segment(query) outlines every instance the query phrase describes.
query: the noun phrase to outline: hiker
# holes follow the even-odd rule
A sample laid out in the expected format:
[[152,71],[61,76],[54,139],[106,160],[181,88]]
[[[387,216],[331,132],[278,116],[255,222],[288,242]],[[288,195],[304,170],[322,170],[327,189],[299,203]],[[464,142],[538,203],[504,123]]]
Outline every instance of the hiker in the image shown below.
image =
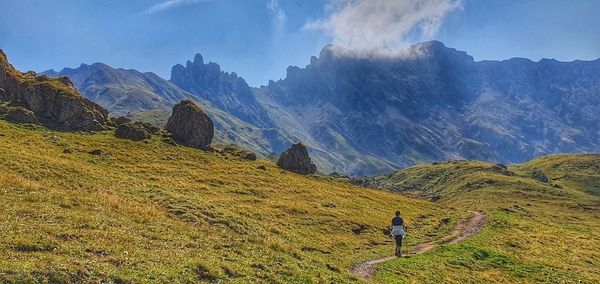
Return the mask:
[[396,251],[395,255],[399,257],[403,256],[402,255],[402,241],[406,234],[406,227],[404,221],[400,216],[400,211],[396,211],[395,213],[395,217],[392,219],[391,224],[391,236],[395,239],[396,245]]

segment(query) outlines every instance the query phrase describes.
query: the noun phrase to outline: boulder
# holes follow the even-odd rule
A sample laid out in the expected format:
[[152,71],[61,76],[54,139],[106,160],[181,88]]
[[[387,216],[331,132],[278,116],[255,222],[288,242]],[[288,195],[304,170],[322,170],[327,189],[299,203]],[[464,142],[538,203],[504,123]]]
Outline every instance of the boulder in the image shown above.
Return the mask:
[[246,160],[253,161],[257,160],[257,158],[256,154],[251,151],[235,146],[227,146],[223,149],[223,153],[224,153]]
[[187,146],[203,149],[207,149],[211,144],[214,133],[214,124],[208,115],[198,106],[190,100],[184,100],[173,107],[173,111],[171,116],[168,121],[165,129],[173,134],[173,137],[177,142]]
[[112,120],[117,126],[128,123],[132,123],[133,122],[132,119],[125,117],[121,116],[113,119]]
[[142,124],[138,123],[126,123],[119,125],[115,132],[115,137],[123,139],[128,139],[132,140],[137,141],[145,140],[150,138],[150,135],[143,126]]
[[33,72],[22,73],[15,69],[8,61],[4,52],[0,49],[0,89],[4,89],[0,94],[0,101],[9,102],[23,107],[33,112],[39,120],[59,129],[70,130],[100,130],[105,129],[108,113],[105,109],[81,96],[67,77],[55,79],[44,76],[38,76]]
[[8,120],[12,122],[19,123],[36,123],[39,121],[38,120],[34,112],[25,108],[21,107],[11,107],[7,112],[5,118]]
[[316,172],[316,167],[309,156],[306,146],[300,143],[292,145],[289,149],[282,153],[277,161],[277,166],[290,171],[302,174],[312,174]]
[[160,132],[161,128],[153,124],[149,123],[141,123],[141,125],[148,133],[152,134],[156,134]]
[[539,181],[544,183],[548,183],[550,181],[548,177],[546,176],[544,172],[539,169],[535,168],[531,170],[531,173],[532,177]]

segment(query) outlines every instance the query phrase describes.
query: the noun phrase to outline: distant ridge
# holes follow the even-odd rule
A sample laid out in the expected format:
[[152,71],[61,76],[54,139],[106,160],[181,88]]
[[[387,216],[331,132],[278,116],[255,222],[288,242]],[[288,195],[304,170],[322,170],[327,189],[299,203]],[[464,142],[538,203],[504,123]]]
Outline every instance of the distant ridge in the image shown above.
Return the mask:
[[596,114],[600,112],[600,60],[564,62],[548,59],[536,62],[521,58],[498,61],[475,61],[466,52],[447,47],[438,40],[417,44],[405,50],[395,52],[388,49],[360,51],[329,45],[304,68],[289,66],[286,78],[259,88],[252,88],[236,74],[222,71],[219,65],[212,62],[206,63],[200,54],[184,65],[177,64],[172,69],[170,82],[150,73],[141,73],[134,70],[114,69],[102,64],[85,65],[51,74],[69,76],[84,95],[106,107],[114,114],[146,114],[163,119],[157,112],[183,98],[193,99],[215,113],[220,113],[221,120],[214,118],[217,130],[226,129],[226,134],[218,134],[220,140],[244,145],[265,156],[272,152],[280,153],[295,142],[306,144],[317,167],[324,172],[335,172],[358,176],[390,173],[398,169],[420,163],[454,159],[474,159],[507,164],[521,162],[546,154],[570,152],[600,152],[600,120]]

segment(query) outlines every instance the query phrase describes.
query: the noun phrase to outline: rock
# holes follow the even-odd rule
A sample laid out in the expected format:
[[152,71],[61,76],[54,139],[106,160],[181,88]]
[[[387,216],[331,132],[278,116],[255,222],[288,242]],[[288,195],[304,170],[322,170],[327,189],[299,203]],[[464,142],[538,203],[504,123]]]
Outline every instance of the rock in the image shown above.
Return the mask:
[[257,158],[256,154],[248,150],[241,148],[233,146],[227,146],[223,149],[223,153],[229,154],[233,156],[238,157],[245,160],[255,161]]
[[507,166],[506,166],[502,164],[496,164],[491,167],[491,168],[494,172],[502,174],[506,176],[513,176],[515,175],[512,171],[508,170]]
[[297,143],[283,153],[282,153],[277,162],[277,166],[290,171],[302,174],[312,174],[316,172],[316,167],[310,158],[307,150],[305,146],[301,143]]
[[161,129],[157,126],[150,123],[141,123],[142,126],[147,132],[151,134],[155,134],[159,133]]
[[101,150],[97,149],[87,152],[92,155],[101,155],[104,153]]
[[549,178],[546,176],[544,172],[539,169],[535,168],[533,168],[531,173],[532,177],[539,181],[544,183],[548,183],[549,182]]
[[132,119],[125,117],[122,116],[114,119],[113,120],[113,121],[117,126],[128,123],[132,123],[133,122]]
[[261,165],[256,168],[264,171],[265,171],[268,169],[263,165]]
[[11,107],[7,112],[5,118],[10,121],[12,122],[19,123],[38,123],[38,120],[34,112],[25,108],[21,107]]
[[67,154],[71,154],[74,152],[70,149],[66,149],[62,151],[64,152],[62,153]]
[[150,138],[150,135],[143,126],[142,124],[136,123],[126,123],[119,125],[115,132],[115,137],[123,139],[128,139],[132,140],[137,141],[145,140]]
[[203,149],[207,149],[212,141],[214,134],[214,125],[211,119],[203,110],[190,100],[184,100],[173,107],[173,112],[167,123],[166,130],[172,133],[175,140],[180,143],[188,146]]
[[67,130],[100,130],[105,129],[108,113],[105,109],[81,96],[75,88],[70,80],[66,77],[55,79],[44,76],[38,76],[33,72],[22,73],[16,70],[8,61],[4,52],[0,49],[0,88],[4,90],[0,94],[0,101],[10,102],[15,105],[19,105],[33,112],[40,121],[57,128]]

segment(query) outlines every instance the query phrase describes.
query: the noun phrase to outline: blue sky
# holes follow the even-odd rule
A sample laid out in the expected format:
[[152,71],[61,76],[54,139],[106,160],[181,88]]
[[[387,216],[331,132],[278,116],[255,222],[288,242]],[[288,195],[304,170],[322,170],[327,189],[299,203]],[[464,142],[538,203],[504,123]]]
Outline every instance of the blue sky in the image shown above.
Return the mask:
[[76,67],[83,63],[103,62],[112,66],[154,72],[169,80],[171,66],[192,59],[196,53],[201,53],[206,61],[218,62],[225,71],[235,71],[253,86],[265,84],[270,80],[282,78],[288,65],[306,66],[311,55],[317,55],[325,44],[334,43],[353,48],[370,48],[383,45],[398,49],[417,41],[439,39],[448,46],[467,51],[477,60],[522,57],[538,60],[544,57],[567,61],[578,59],[590,60],[600,58],[600,1],[593,0],[274,0],[30,0],[0,0],[0,45],[17,69],[42,71],[51,68]]

